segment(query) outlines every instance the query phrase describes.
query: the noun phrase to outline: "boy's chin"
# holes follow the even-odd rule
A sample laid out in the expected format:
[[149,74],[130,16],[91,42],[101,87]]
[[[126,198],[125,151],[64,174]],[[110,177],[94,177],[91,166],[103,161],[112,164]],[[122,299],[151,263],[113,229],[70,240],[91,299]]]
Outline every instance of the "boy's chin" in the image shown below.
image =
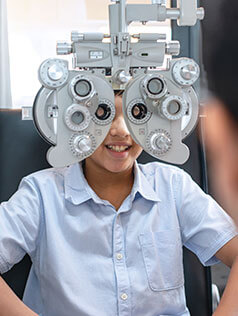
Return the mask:
[[105,169],[109,172],[113,173],[118,174],[128,171],[131,169],[132,169],[133,165],[125,164],[113,164],[111,165],[107,165]]

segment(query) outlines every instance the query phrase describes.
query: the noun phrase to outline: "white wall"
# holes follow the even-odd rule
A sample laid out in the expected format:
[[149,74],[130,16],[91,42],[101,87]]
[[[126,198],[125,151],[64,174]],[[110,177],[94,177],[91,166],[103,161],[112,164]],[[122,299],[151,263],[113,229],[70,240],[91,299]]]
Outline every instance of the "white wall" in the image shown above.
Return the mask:
[[10,77],[9,68],[9,57],[8,42],[7,13],[6,0],[0,0],[0,108],[5,108],[5,107],[9,108],[12,106],[11,89]]
[[[70,41],[70,34],[72,30],[78,30],[81,32],[86,32],[95,31],[108,33],[108,10],[107,6],[112,2],[108,0],[22,0],[7,0],[8,11],[9,44],[10,58],[11,80],[13,107],[20,107],[24,105],[32,105],[34,98],[40,86],[37,77],[37,73],[39,66],[43,60],[56,56],[55,48],[57,40],[66,40]],[[158,27],[152,26],[144,27],[139,32],[158,32]],[[130,0],[126,3],[152,3],[148,0]],[[168,24],[164,24],[165,31],[170,35]],[[138,32],[138,23],[133,26],[133,31]],[[71,62],[71,56],[67,57]]]

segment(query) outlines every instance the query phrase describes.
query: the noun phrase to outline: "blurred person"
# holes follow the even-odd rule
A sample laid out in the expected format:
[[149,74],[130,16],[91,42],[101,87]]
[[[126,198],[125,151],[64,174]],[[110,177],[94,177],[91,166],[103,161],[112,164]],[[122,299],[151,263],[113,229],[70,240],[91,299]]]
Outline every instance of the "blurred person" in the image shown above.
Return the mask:
[[[238,226],[238,103],[237,99],[238,51],[238,34],[237,30],[238,24],[238,0],[223,1],[223,0],[219,2],[210,3],[209,5],[219,7],[216,15],[212,11],[213,16],[208,29],[209,35],[204,33],[208,40],[204,42],[204,49],[208,50],[206,69],[209,89],[212,95],[205,108],[205,138],[212,190],[219,202],[223,207],[233,218]],[[237,292],[229,286],[229,282],[233,274],[232,270],[218,309],[215,311],[214,316],[227,316],[238,315],[237,312],[232,311],[233,304],[232,299],[237,298]]]
[[[230,0],[229,2],[221,0],[220,5],[216,17],[208,27],[214,31],[210,38],[214,39],[208,43],[210,50],[206,66],[208,81],[208,86],[213,95],[206,108],[206,121],[205,130],[209,167],[211,174],[211,183],[215,194],[219,201],[225,209],[233,218],[238,226],[238,108],[237,93],[238,89],[237,85],[238,67],[238,34],[237,30],[238,24],[238,1]],[[206,41],[204,48],[206,50]]]

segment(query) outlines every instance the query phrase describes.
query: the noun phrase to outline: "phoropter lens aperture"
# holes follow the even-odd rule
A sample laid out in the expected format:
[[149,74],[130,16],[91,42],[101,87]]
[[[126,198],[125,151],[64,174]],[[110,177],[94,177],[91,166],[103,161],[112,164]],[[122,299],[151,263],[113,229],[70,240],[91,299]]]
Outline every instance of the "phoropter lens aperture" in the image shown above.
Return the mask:
[[145,118],[147,113],[147,107],[142,103],[137,103],[132,107],[131,112],[133,117],[138,120],[141,120]]
[[84,79],[81,79],[77,81],[74,86],[74,90],[76,94],[80,97],[85,97],[89,95],[92,89],[92,87],[89,81],[88,81]]
[[82,112],[78,111],[77,111],[73,113],[71,117],[72,122],[77,125],[81,124],[84,120],[84,116]]
[[168,110],[169,114],[174,115],[175,115],[180,111],[181,107],[181,106],[177,101],[173,101],[173,100],[169,103],[168,108]]
[[154,95],[158,95],[159,94],[162,92],[164,88],[164,84],[162,80],[158,78],[153,78],[149,80],[147,84],[147,88],[149,92],[150,93]]
[[102,104],[104,103],[100,104],[99,104],[95,114],[98,119],[101,120],[105,120],[109,118],[111,114],[111,108],[106,104]]

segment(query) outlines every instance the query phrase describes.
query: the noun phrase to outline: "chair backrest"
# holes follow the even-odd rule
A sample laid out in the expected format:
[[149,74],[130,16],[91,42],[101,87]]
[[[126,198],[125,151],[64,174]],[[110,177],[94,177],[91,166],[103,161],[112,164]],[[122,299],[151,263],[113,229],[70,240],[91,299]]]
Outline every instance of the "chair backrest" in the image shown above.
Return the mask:
[[[35,171],[49,167],[45,158],[46,152],[49,146],[37,133],[32,121],[21,121],[21,110],[0,110],[0,179],[1,183],[0,188],[0,202],[8,199],[15,192],[22,177]],[[210,269],[202,266],[195,255],[185,248],[184,250],[185,284],[187,303],[192,316],[209,316],[212,314],[211,309],[211,286]],[[16,265],[8,272],[3,275],[5,280],[19,297],[22,298],[23,293],[29,270],[31,263],[29,257],[26,256],[21,262]],[[182,167],[188,171],[200,185],[202,182],[202,176],[200,159],[199,144],[195,132],[186,140],[191,150],[191,155],[189,161]],[[143,163],[156,160],[143,152],[138,160]]]
[[[46,152],[49,147],[49,145],[42,140],[34,127],[33,121],[21,121],[21,110],[0,109],[0,184],[0,202],[8,200],[13,193],[17,190],[20,181],[24,176],[41,169],[50,167],[45,158]],[[31,264],[29,256],[25,256],[23,260],[12,268],[9,272],[5,273],[3,277],[17,295],[22,298],[25,285]]]

